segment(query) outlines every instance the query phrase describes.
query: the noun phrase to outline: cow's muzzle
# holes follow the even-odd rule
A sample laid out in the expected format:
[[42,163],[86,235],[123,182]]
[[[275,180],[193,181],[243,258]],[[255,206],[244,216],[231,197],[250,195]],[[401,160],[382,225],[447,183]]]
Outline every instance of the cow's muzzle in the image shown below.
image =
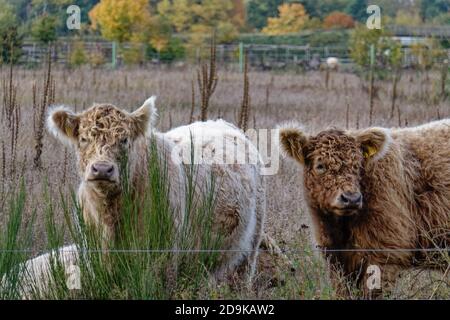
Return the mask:
[[361,193],[359,192],[342,192],[342,193],[338,195],[335,201],[335,205],[334,206],[336,210],[341,215],[351,215],[362,208],[363,202],[363,197]]
[[96,162],[91,165],[89,170],[88,181],[99,181],[112,182],[116,182],[117,178],[117,170],[115,165],[111,163],[107,162]]

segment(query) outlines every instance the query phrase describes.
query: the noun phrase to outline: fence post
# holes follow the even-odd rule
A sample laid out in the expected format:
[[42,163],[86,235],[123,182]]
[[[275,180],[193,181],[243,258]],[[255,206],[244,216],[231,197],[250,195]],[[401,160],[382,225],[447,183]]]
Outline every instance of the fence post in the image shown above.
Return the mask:
[[370,49],[370,71],[369,75],[370,79],[369,88],[369,126],[372,126],[373,113],[374,101],[374,72],[375,52],[375,48],[374,44],[371,44]]
[[113,41],[112,44],[112,62],[111,60],[112,64],[112,67],[115,68],[116,68],[117,60],[117,55],[116,57],[117,51],[116,53],[117,49],[117,45],[115,41]]
[[243,72],[244,64],[244,47],[243,42],[240,42],[239,45],[239,69],[241,73]]
[[370,49],[370,66],[373,67],[375,58],[375,48],[374,44],[371,44]]

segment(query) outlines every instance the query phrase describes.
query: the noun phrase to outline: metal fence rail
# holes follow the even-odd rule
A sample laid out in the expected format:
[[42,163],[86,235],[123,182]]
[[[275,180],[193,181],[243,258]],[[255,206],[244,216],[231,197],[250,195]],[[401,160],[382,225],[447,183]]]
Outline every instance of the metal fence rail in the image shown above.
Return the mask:
[[[343,65],[352,63],[349,47],[335,47],[331,46],[319,47],[287,45],[242,44],[217,45],[217,63],[222,66],[237,65],[242,69],[243,56],[244,52],[248,55],[250,66],[256,69],[265,70],[299,67],[305,70],[316,69],[329,57],[337,57]],[[97,57],[97,64],[108,64],[114,67],[125,63],[116,43],[104,41],[88,41],[84,42],[61,40],[53,44],[52,55],[53,62],[65,65],[70,64],[71,57],[75,50],[82,50],[88,62],[92,62],[92,57]],[[48,48],[31,41],[25,41],[22,48],[23,53],[20,62],[27,65],[39,64],[46,60]],[[198,62],[209,55],[209,47],[199,47],[181,61]],[[157,52],[146,52],[146,47],[142,45],[137,47],[143,57],[148,59],[150,63],[157,64],[165,63]],[[410,48],[402,48],[404,66],[412,66],[418,59]],[[136,45],[122,44],[121,48],[126,50],[132,47],[136,50]],[[447,56],[450,56],[450,50],[447,50]],[[428,50],[425,46],[422,50]]]
[[450,38],[450,26],[416,26],[418,27],[410,26],[405,26],[391,25],[386,28],[393,34],[399,36],[408,36],[427,37],[431,37],[435,38],[446,39]]

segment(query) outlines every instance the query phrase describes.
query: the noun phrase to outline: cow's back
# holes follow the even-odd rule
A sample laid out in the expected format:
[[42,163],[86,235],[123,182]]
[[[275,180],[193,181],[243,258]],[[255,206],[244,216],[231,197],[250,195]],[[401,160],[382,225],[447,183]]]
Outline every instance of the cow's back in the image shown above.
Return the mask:
[[[196,182],[197,194],[202,195],[208,186],[208,182],[213,176],[215,196],[214,228],[224,236],[222,247],[226,249],[254,251],[259,245],[265,214],[265,194],[264,181],[259,171],[261,163],[258,151],[242,132],[234,126],[222,120],[199,122],[176,128],[166,133],[166,137],[174,142],[177,147],[178,152],[184,154],[180,157],[185,161],[186,169],[190,166],[189,161],[193,160],[197,178]],[[226,268],[231,269],[238,265],[247,253],[232,252],[225,255],[224,259],[228,260]],[[191,159],[191,150],[195,155]]]
[[412,204],[415,209],[416,217],[414,217],[419,225],[419,245],[427,247],[442,246],[450,244],[450,118],[416,127],[393,130],[392,137],[402,148],[404,166],[409,172],[413,189],[415,203]]

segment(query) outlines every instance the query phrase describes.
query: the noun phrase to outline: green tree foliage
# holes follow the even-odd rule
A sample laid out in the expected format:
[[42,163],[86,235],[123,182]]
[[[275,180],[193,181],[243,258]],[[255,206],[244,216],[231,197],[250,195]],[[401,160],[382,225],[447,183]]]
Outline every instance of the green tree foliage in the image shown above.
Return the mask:
[[69,62],[71,66],[75,67],[80,66],[88,62],[88,58],[84,49],[84,45],[81,41],[77,41],[73,43],[72,50],[69,58]]
[[267,21],[269,17],[276,17],[278,14],[278,7],[285,1],[281,0],[249,0],[247,6],[247,24],[252,28],[259,30],[267,25]]
[[[27,16],[27,21],[31,21],[31,30],[33,37],[34,37],[40,40],[50,36],[50,29],[54,29],[55,36],[65,34],[68,32],[66,25],[67,14],[66,9],[70,4],[74,4],[72,0],[32,0],[31,3],[29,13]],[[39,37],[34,31],[40,23],[40,27],[49,29],[43,30],[46,34],[45,36]]]
[[17,26],[17,18],[15,14],[14,9],[9,3],[4,0],[0,0],[0,32],[5,33],[10,29]]
[[38,41],[44,44],[49,44],[57,39],[57,30],[58,22],[56,17],[48,14],[44,14],[34,20],[31,29],[31,33],[33,37]]
[[303,0],[299,1],[305,8],[309,16],[316,17],[320,19],[324,19],[328,15],[333,12],[337,11],[344,12],[348,5],[349,0]]
[[100,0],[74,0],[69,3],[71,4],[77,5],[80,7],[81,13],[81,23],[85,25],[89,24],[89,18],[88,14],[92,9]]
[[450,12],[446,13],[443,13],[433,18],[433,19],[431,22],[432,24],[437,25],[450,25]]
[[346,12],[351,15],[356,21],[364,22],[366,21],[368,17],[367,10],[368,4],[369,6],[368,0],[352,0],[348,5]]
[[449,13],[450,9],[450,0],[422,0],[421,3],[421,8],[420,6],[422,18],[426,21],[432,20],[434,18],[440,15],[445,13]]
[[376,29],[370,30],[365,25],[355,28],[350,39],[350,44],[351,56],[355,63],[363,69],[369,68],[370,64],[370,49],[373,44],[375,51],[375,58],[374,63],[379,75],[388,70],[397,68],[401,62],[401,45],[398,41],[392,40],[391,35],[386,31],[382,29]]
[[58,35],[71,35],[75,32],[72,30],[68,30],[66,26],[66,20],[68,16],[66,10],[69,5],[76,5],[80,7],[81,13],[81,20],[82,28],[89,23],[88,13],[100,0],[7,0],[12,5],[20,22],[28,32],[34,19],[44,14],[53,15],[57,21],[57,28],[56,30]]
[[19,21],[23,23],[24,22],[28,19],[29,19],[30,12],[30,8],[32,0],[6,0],[2,2],[9,2],[9,5],[13,6],[14,8],[15,13]]
[[0,16],[0,65],[3,61],[3,63],[12,61],[13,63],[17,62],[18,58],[20,57],[21,37],[18,30],[18,20],[15,14],[13,6],[12,6],[4,0],[0,0],[0,9],[1,7]]

